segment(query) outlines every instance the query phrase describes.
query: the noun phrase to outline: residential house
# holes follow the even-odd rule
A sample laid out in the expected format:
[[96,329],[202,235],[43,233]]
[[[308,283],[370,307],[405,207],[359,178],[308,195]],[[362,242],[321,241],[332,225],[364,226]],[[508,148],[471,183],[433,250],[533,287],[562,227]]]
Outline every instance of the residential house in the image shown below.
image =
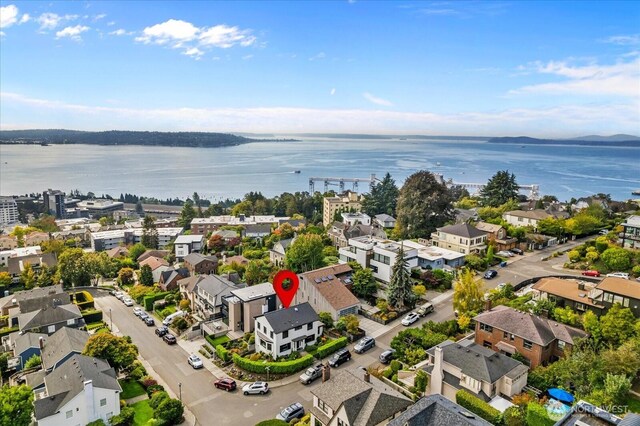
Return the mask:
[[268,312],[274,311],[278,308],[279,302],[271,283],[265,281],[265,283],[232,290],[230,295],[223,297],[222,303],[228,313],[228,324],[231,331],[245,333],[254,331],[255,318]]
[[592,196],[590,197],[581,197],[574,203],[570,207],[572,212],[577,213],[592,206],[598,206],[602,208],[605,212],[610,213],[611,211],[609,203],[605,198],[601,198]]
[[298,305],[293,305],[286,309],[280,309],[268,312],[255,318],[255,350],[271,355],[274,359],[289,355],[293,352],[300,352],[308,345],[315,345],[323,333],[323,324],[309,303],[305,303]]
[[114,259],[120,259],[128,256],[129,255],[129,251],[126,247],[118,246],[120,247],[115,247],[107,251],[107,254],[109,258]]
[[144,260],[139,262],[139,267],[141,268],[146,265],[150,267],[152,272],[154,284],[155,283],[159,282],[162,273],[173,269],[166,260],[154,256],[150,256]]
[[15,332],[9,337],[10,345],[13,348],[14,362],[8,361],[9,368],[14,365],[17,370],[23,370],[26,362],[32,357],[41,355],[41,339],[47,338],[47,334],[41,333],[29,333],[20,334],[19,332]]
[[376,226],[360,224],[357,224],[352,226],[339,222],[335,222],[327,232],[328,235],[333,244],[336,248],[347,247],[349,239],[367,236],[377,237],[382,239],[386,239],[386,234],[383,229]]
[[394,419],[389,422],[387,426],[488,426],[492,425],[480,417],[470,412],[465,408],[453,402],[438,394],[434,394],[423,397]]
[[42,254],[41,247],[39,246],[35,246],[31,247],[16,248],[9,250],[4,250],[0,251],[0,267],[6,267],[8,264],[8,259],[12,257],[20,257],[32,255],[37,255]]
[[605,310],[609,309],[616,303],[620,304],[622,307],[629,308],[636,318],[640,318],[640,284],[622,278],[612,277],[606,277],[596,286],[596,290],[593,296],[596,301],[603,305]]
[[537,230],[538,224],[542,220],[550,218],[564,218],[567,216],[567,212],[549,211],[541,209],[536,209],[532,210],[516,210],[503,213],[503,219],[510,224],[517,227],[530,226]]
[[316,312],[327,312],[331,314],[335,322],[342,316],[350,314],[356,314],[360,302],[350,291],[352,283],[352,268],[347,264],[340,264],[322,268],[299,274],[299,287],[294,298],[293,304],[301,304],[307,302],[311,305]]
[[361,209],[363,197],[352,191],[347,191],[341,195],[330,197],[324,197],[323,202],[323,226],[328,227],[335,219],[336,213],[341,212],[360,212]]
[[353,226],[358,224],[367,225],[371,225],[371,217],[365,213],[359,212],[356,213],[346,212],[341,213],[342,222],[350,226]]
[[[91,232],[91,247],[96,251],[104,251],[119,246],[140,243],[144,232],[143,228],[121,228],[115,226],[111,228],[119,228],[110,230],[95,232]],[[158,247],[164,247],[172,243],[183,232],[183,228],[157,228]]]
[[171,252],[167,250],[163,250],[152,249],[148,250],[147,250],[136,259],[137,262],[141,262],[145,260],[150,257],[154,257],[158,258],[163,259],[168,256]]
[[245,266],[249,263],[249,259],[248,259],[241,255],[235,255],[237,256],[232,256],[228,257],[224,256],[223,259],[223,263],[226,265],[230,265],[234,263]]
[[455,219],[455,224],[459,224],[471,222],[476,222],[480,220],[477,212],[475,208],[473,209],[458,209],[460,208],[454,210],[456,216]]
[[194,292],[192,308],[198,315],[205,319],[222,319],[227,321],[228,317],[228,312],[223,304],[223,298],[230,295],[232,290],[245,287],[245,285],[237,285],[230,281],[218,275],[208,275],[204,276],[199,276],[203,278],[197,281],[194,287]]
[[539,250],[557,245],[559,243],[558,238],[551,236],[540,234],[532,234],[528,233],[525,235],[526,241],[526,245],[528,250]]
[[[581,400],[574,405],[569,412],[554,424],[554,426],[636,426],[640,425],[640,414],[629,412],[622,419],[608,411],[603,407],[599,407],[585,401]],[[614,405],[613,407],[618,407]]]
[[89,337],[88,331],[66,327],[62,327],[51,336],[43,338],[41,356],[42,364],[42,368],[48,371],[54,370],[60,366],[73,356],[82,354]]
[[[190,306],[195,308],[196,302],[195,303],[196,296],[196,285],[201,281],[205,279],[205,275],[192,275],[192,276],[182,279],[178,281],[178,287],[182,298],[190,301]],[[195,312],[195,309],[192,310]]]
[[244,226],[242,233],[243,233],[243,237],[248,238],[261,238],[267,236],[271,234],[271,224],[248,224]]
[[278,226],[280,224],[289,221],[290,217],[278,217],[271,215],[258,215],[248,216],[241,214],[236,217],[227,215],[217,216],[212,216],[208,218],[194,218],[191,223],[191,228],[192,234],[196,234],[207,235],[211,232],[218,230],[221,226],[243,226],[257,224],[265,224]]
[[8,316],[9,327],[13,327],[18,325],[18,315],[38,309],[42,306],[52,303],[54,299],[64,304],[70,303],[70,299],[69,294],[65,292],[60,284],[47,287],[37,287],[30,290],[19,291],[13,294],[0,298],[0,316]]
[[178,287],[178,282],[183,279],[188,277],[189,273],[188,269],[184,268],[180,268],[178,269],[173,269],[167,270],[161,273],[158,282],[158,286],[164,291],[170,291]]
[[20,275],[28,263],[34,271],[38,272],[43,266],[52,267],[57,265],[57,258],[55,253],[43,253],[41,254],[35,254],[11,257],[7,259],[7,270],[16,283],[19,279]]
[[419,239],[418,242],[407,240],[402,241],[403,246],[409,249],[417,249],[417,266],[423,269],[441,269],[450,271],[465,264],[465,255],[462,253],[447,249],[430,245],[428,245],[426,240]]
[[17,315],[19,329],[22,333],[28,331],[52,334],[63,327],[72,327],[77,328],[86,326],[79,309],[75,304],[61,304],[61,301],[55,299],[49,304],[43,305],[38,309]]
[[326,426],[386,425],[411,405],[412,401],[394,389],[389,385],[372,376],[362,367],[349,370],[340,370],[328,380],[312,389],[313,401],[310,424]]
[[275,243],[273,247],[270,251],[270,260],[274,265],[279,266],[284,265],[286,252],[289,247],[293,242],[295,238],[291,238],[285,239],[279,241]]
[[455,402],[457,390],[463,389],[486,402],[502,396],[508,398],[521,393],[527,382],[528,368],[520,362],[510,357],[479,345],[470,340],[462,340],[458,342],[448,340],[428,350],[428,364],[423,368],[429,377],[426,394],[439,394]]
[[283,218],[279,218],[278,222],[278,226],[283,224],[285,223],[290,224],[292,228],[297,229],[301,227],[306,226],[306,219],[301,219]]
[[382,228],[388,229],[390,228],[394,228],[396,223],[396,219],[393,217],[387,214],[379,214],[375,216],[373,220],[375,224]]
[[34,415],[38,426],[85,425],[101,418],[106,424],[111,417],[120,413],[120,394],[122,390],[117,380],[115,371],[107,362],[101,359],[79,355],[74,355],[60,366],[45,376],[44,380],[45,386],[43,391],[37,393],[34,403]]
[[91,241],[91,233],[89,229],[83,228],[85,229],[74,229],[63,231],[55,232],[51,234],[53,239],[65,241],[75,241],[79,242],[82,246],[89,246]]
[[214,274],[217,270],[218,264],[218,260],[216,256],[212,255],[208,256],[198,253],[191,253],[184,258],[184,267],[189,271],[189,275],[202,274],[207,274],[205,275]]
[[205,239],[204,235],[180,235],[175,239],[174,244],[175,254],[177,259],[180,260],[184,259],[189,254],[194,252],[199,253],[203,248],[205,243]]
[[582,330],[556,322],[544,317],[518,311],[512,308],[501,305],[477,315],[474,319],[476,324],[475,343],[510,356],[518,353],[528,360],[528,364],[532,369],[540,365],[546,365],[559,359],[571,351],[577,339],[586,338],[588,334]]
[[50,240],[50,237],[48,233],[44,232],[32,232],[30,233],[24,237],[24,242],[26,246],[34,246],[42,244],[42,243]]
[[508,237],[506,229],[500,225],[487,223],[482,221],[475,224],[475,227],[481,231],[487,233],[488,241],[494,245],[495,251],[509,250],[517,246],[517,239]]
[[238,233],[236,231],[230,230],[218,230],[211,233],[211,236],[218,235],[226,242],[228,242],[238,237]]
[[623,228],[623,231],[621,235],[622,243],[622,247],[629,248],[640,248],[640,216],[634,215],[628,217],[625,222],[621,224]]
[[546,299],[555,303],[557,307],[569,307],[573,310],[579,313],[583,313],[588,310],[592,311],[599,316],[605,312],[605,307],[603,303],[595,297],[597,293],[595,290],[597,284],[595,283],[580,279],[564,279],[552,277],[547,277],[539,280],[531,287],[534,291],[534,300]]
[[437,247],[444,248],[466,254],[477,253],[481,253],[486,250],[487,234],[473,226],[465,223],[437,228],[437,231],[431,234],[432,245]]
[[12,236],[4,235],[0,235],[0,250],[11,250],[17,248],[18,248],[18,242],[16,238]]

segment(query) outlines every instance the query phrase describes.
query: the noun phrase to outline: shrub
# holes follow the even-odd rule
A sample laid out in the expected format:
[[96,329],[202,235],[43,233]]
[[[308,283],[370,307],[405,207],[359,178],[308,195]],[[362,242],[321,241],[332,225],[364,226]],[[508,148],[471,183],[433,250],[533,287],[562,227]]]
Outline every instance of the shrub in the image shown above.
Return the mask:
[[234,353],[233,358],[233,362],[239,367],[247,371],[260,374],[264,374],[267,373],[266,367],[269,367],[269,373],[274,374],[291,374],[299,371],[313,364],[314,360],[313,355],[306,355],[293,361],[274,362],[252,361],[250,359],[244,358]]
[[519,407],[513,406],[506,409],[503,414],[504,422],[504,426],[526,426],[524,413]]
[[527,406],[526,415],[526,424],[530,426],[553,426],[555,423],[555,421],[549,418],[546,411],[544,407],[537,403],[531,403]]
[[169,395],[168,393],[164,391],[160,391],[153,394],[149,401],[149,406],[155,410],[164,401],[170,399]]
[[150,385],[147,389],[147,394],[151,396],[155,394],[156,393],[165,391],[163,386],[158,384],[153,384],[155,385]]
[[182,418],[184,411],[184,407],[181,401],[177,399],[164,399],[160,404],[154,412],[154,416],[165,424],[170,425],[179,424]]
[[110,422],[112,426],[128,426],[132,424],[135,413],[135,409],[129,406],[122,408],[120,414],[115,416],[111,417]]
[[396,360],[392,360],[389,367],[393,372],[394,374],[398,372],[402,367],[402,363],[400,361]]
[[228,362],[230,359],[230,355],[228,350],[221,345],[217,345],[216,344],[215,349],[217,356],[225,362]]
[[502,425],[502,415],[499,410],[495,409],[487,403],[464,390],[459,390],[456,394],[456,403],[481,417],[494,425]]
[[149,376],[144,376],[140,381],[140,382],[145,388],[145,389],[153,385],[157,385],[157,382],[153,377]]
[[185,311],[189,309],[190,307],[190,300],[186,299],[182,299],[184,300],[180,300],[179,305],[179,309]]
[[106,426],[106,425],[102,419],[98,419],[96,420],[86,424],[86,426]]
[[259,352],[257,352],[253,354],[248,358],[252,361],[257,361],[261,359],[261,353]]
[[154,307],[154,302],[162,299],[166,296],[171,294],[167,292],[164,292],[160,293],[152,294],[144,296],[143,301],[143,305],[145,310],[148,311],[152,311]]
[[88,311],[82,314],[82,316],[86,324],[98,322],[103,320],[103,312],[99,310],[91,310],[93,311]]
[[329,355],[346,346],[348,341],[346,337],[342,337],[332,341],[326,344],[319,347],[315,355],[316,359],[321,359]]
[[182,317],[178,317],[173,320],[172,325],[174,327],[181,331],[186,330],[189,326],[188,322]]
[[41,357],[38,355],[34,355],[27,360],[24,365],[24,369],[28,369],[39,366],[42,364]]
[[424,393],[428,384],[428,375],[422,370],[418,370],[417,374],[416,375],[414,383],[415,385],[415,391],[419,392]]

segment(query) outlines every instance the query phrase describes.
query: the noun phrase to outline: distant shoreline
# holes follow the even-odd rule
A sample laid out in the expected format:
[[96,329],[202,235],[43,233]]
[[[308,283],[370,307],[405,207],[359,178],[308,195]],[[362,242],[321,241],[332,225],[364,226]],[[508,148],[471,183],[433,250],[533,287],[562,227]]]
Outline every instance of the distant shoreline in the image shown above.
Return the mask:
[[505,144],[534,145],[553,145],[576,146],[605,147],[628,147],[632,148],[636,147],[640,147],[640,140],[587,140],[565,139],[541,139],[526,137],[501,137],[497,138],[491,138],[486,143]]

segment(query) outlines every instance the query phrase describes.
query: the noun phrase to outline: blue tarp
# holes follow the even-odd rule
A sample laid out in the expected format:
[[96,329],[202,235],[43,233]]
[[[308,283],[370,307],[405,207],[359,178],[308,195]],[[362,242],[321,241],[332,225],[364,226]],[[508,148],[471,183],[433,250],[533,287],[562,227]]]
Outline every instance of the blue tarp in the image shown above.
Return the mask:
[[569,404],[573,403],[574,399],[574,397],[568,392],[564,390],[557,388],[552,388],[547,391],[550,396],[562,402],[568,403]]

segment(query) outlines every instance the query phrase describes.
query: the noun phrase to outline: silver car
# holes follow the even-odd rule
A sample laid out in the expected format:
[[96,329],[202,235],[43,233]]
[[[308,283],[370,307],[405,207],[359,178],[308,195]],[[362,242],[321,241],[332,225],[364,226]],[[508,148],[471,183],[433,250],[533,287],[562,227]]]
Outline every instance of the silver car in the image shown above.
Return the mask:
[[242,389],[244,395],[254,394],[258,394],[265,395],[269,390],[267,382],[256,381],[258,382],[250,383],[246,384]]

